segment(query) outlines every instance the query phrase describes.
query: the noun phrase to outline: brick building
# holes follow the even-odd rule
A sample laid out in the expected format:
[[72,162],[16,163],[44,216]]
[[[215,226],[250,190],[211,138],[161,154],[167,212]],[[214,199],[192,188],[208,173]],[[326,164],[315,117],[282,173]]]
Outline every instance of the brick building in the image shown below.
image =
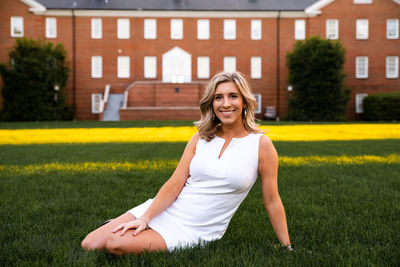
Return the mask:
[[76,119],[84,120],[115,119],[112,109],[121,107],[119,114],[121,119],[199,119],[198,102],[207,81],[216,73],[223,70],[238,70],[247,75],[259,102],[258,116],[262,118],[268,106],[270,116],[283,117],[287,111],[288,85],[288,70],[286,66],[286,53],[292,49],[295,42],[317,34],[328,39],[339,39],[347,50],[345,67],[346,83],[353,90],[347,109],[348,119],[358,119],[362,108],[362,99],[367,94],[400,91],[399,69],[400,43],[399,34],[400,0],[222,0],[216,1],[172,0],[3,0],[0,6],[0,62],[8,61],[8,53],[18,37],[44,38],[55,43],[63,43],[68,53],[69,66],[72,70],[66,90],[68,102],[76,106]]

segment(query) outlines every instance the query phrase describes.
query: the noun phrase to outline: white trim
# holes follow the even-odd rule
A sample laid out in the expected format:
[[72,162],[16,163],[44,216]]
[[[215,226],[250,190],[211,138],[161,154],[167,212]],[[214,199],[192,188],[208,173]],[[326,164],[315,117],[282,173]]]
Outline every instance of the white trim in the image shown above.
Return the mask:
[[92,56],[91,59],[91,78],[102,78],[103,74],[102,66],[103,66],[102,60],[102,56]]
[[364,98],[368,96],[368,94],[366,93],[357,93],[355,96],[355,112],[356,114],[360,114],[364,112],[363,106],[363,102]]
[[353,4],[371,4],[374,2],[371,0],[353,0]]
[[102,94],[100,93],[93,93],[91,96],[91,108],[92,114],[98,114],[103,112],[104,107],[104,103],[102,98]]
[[[386,59],[386,78],[391,79],[398,79],[399,77],[399,57],[397,56],[387,56]],[[393,73],[389,73],[389,59],[394,59],[394,71]]]
[[305,9],[305,13],[308,15],[318,15],[322,13],[321,10],[323,8],[333,2],[335,1],[333,0],[321,0],[313,4]]
[[[46,31],[46,38],[52,39],[57,38],[57,19],[54,17],[46,17],[46,21],[45,25]],[[52,27],[54,28],[51,28]]]
[[[91,38],[94,39],[102,39],[102,18],[92,18],[91,21]],[[96,32],[96,23],[98,23],[98,32]]]
[[[339,37],[339,23],[338,19],[327,19],[326,22],[326,29],[325,27],[326,35],[326,39],[333,40],[337,40]],[[329,22],[331,22],[331,21],[335,23],[334,26],[335,35],[331,37],[329,35]]]
[[155,56],[145,56],[144,59],[144,78],[148,79],[152,79],[157,78],[157,57]]
[[[23,37],[24,35],[24,18],[21,16],[14,16],[10,17],[10,36],[13,37]],[[16,20],[16,19],[20,19],[22,23],[21,24],[21,33],[19,34],[15,34],[14,32],[14,28]]]
[[[143,11],[131,10],[133,11],[125,10],[74,10],[75,16],[80,17],[137,17],[144,18],[142,17],[165,18],[176,18],[174,17],[187,18],[277,18],[278,16],[282,18],[303,18],[316,16],[302,11],[282,11],[279,16],[279,11]],[[44,12],[33,12],[36,14],[50,16],[72,16],[72,10],[53,9],[55,10],[47,10]]]
[[34,12],[45,12],[47,8],[38,2],[33,0],[22,0],[20,1],[24,3],[29,6],[30,6],[29,11]]
[[254,114],[261,114],[262,110],[262,95],[259,93],[253,93],[253,95],[257,102],[257,107],[254,111]]
[[[355,78],[358,79],[367,79],[369,75],[369,69],[368,56],[357,56],[355,59]],[[357,61],[362,59],[365,59],[364,63],[365,63],[363,67],[365,68],[365,72],[364,74],[360,74],[359,71],[359,67],[363,66],[361,65],[359,65],[359,61]]]

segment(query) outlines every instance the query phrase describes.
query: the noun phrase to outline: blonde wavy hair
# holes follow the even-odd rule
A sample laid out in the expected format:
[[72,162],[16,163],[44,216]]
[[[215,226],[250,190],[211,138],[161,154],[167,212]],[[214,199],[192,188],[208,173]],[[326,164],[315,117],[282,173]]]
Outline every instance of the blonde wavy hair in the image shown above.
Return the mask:
[[264,133],[256,126],[254,113],[257,106],[257,102],[247,81],[240,72],[220,72],[214,76],[206,86],[205,94],[200,101],[201,120],[194,122],[198,130],[200,137],[208,141],[212,140],[221,125],[220,121],[214,113],[213,108],[213,102],[216,89],[220,84],[228,82],[233,82],[243,98],[245,108],[242,112],[242,118],[244,126],[249,132]]

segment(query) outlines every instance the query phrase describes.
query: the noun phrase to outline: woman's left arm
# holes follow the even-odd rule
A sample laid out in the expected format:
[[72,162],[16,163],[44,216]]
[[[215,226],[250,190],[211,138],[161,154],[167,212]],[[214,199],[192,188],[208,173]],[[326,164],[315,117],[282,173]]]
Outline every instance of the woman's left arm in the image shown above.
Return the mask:
[[261,178],[262,190],[265,207],[274,230],[282,245],[287,246],[291,245],[289,236],[284,208],[279,195],[277,182],[278,166],[278,156],[274,146],[269,138],[264,135],[261,136],[259,152],[259,174]]

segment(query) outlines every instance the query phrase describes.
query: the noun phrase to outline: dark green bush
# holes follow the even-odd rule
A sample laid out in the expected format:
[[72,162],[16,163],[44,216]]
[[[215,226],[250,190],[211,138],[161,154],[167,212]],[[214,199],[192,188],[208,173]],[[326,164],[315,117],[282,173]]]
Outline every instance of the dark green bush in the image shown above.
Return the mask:
[[287,118],[291,120],[316,121],[332,121],[343,120],[347,101],[350,95],[350,90],[345,88],[343,68],[345,57],[345,50],[339,41],[332,41],[323,39],[319,37],[311,37],[304,41],[300,41],[296,43],[292,52],[287,53],[287,65],[289,69],[289,82],[293,89],[293,95],[289,97],[289,108]]
[[363,116],[364,119],[370,121],[400,121],[400,91],[395,93],[381,93],[372,95],[368,95],[363,101],[363,107],[364,111]]
[[[67,54],[62,44],[59,44],[53,47],[53,43],[42,40],[35,40],[27,38],[18,38],[15,45],[9,54],[10,60],[8,64],[0,64],[0,73],[4,84],[2,91],[3,101],[4,105],[0,115],[1,120],[14,121],[33,121],[56,120],[68,120],[73,118],[73,109],[65,104],[64,88],[68,79],[69,69],[66,62]],[[58,86],[58,92],[54,89]]]

